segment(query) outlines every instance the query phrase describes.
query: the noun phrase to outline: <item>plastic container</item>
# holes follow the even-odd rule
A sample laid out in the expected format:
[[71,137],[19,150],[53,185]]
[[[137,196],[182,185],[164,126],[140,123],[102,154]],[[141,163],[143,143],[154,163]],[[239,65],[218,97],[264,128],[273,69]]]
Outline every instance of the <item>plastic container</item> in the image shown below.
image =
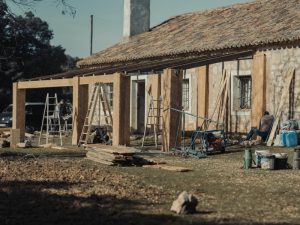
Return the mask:
[[297,133],[294,131],[288,131],[285,137],[286,141],[286,146],[288,147],[292,147],[297,146],[298,142],[298,140]]
[[281,142],[283,146],[286,146],[286,139],[287,131],[281,131],[280,135],[281,139]]
[[289,154],[283,153],[277,153],[272,155],[276,156],[275,157],[275,162],[274,169],[278,170],[283,169],[287,169],[288,155]]
[[267,154],[262,154],[261,157],[261,168],[267,170],[274,170],[275,162],[275,156],[269,153],[265,153]]
[[257,150],[255,151],[256,161],[256,165],[259,169],[261,166],[261,159],[262,155],[268,154],[271,152],[268,150]]

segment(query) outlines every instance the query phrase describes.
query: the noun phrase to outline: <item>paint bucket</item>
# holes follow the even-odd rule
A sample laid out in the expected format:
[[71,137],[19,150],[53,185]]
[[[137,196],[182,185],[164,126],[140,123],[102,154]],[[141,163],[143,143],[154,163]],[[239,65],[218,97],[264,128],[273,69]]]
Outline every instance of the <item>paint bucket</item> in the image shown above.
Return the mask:
[[284,153],[277,153],[272,155],[276,156],[275,157],[275,162],[274,169],[278,170],[279,169],[287,169],[288,154]]
[[244,154],[244,169],[248,169],[252,168],[252,153],[251,149],[245,149]]
[[270,153],[265,153],[267,154],[262,154],[261,157],[261,168],[267,170],[274,170],[275,160],[275,156]]
[[256,161],[256,165],[259,169],[261,166],[261,158],[263,154],[268,154],[271,152],[268,150],[257,150],[255,151]]
[[295,170],[299,170],[300,168],[300,148],[295,148],[294,152],[293,163],[293,169]]

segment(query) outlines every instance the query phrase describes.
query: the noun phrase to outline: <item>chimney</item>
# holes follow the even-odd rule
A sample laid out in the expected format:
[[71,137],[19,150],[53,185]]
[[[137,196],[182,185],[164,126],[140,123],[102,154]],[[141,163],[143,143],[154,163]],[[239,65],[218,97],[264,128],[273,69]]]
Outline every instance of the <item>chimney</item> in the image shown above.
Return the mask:
[[132,36],[148,31],[150,27],[150,0],[124,0],[124,19],[123,36],[123,40],[127,40]]

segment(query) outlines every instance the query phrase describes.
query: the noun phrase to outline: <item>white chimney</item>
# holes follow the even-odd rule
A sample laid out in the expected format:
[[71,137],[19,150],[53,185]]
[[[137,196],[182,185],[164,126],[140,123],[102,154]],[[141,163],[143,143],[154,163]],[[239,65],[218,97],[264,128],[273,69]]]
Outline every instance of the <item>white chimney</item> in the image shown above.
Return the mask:
[[123,39],[126,40],[130,37],[144,32],[148,31],[150,27],[150,0],[124,0],[124,20],[123,35]]

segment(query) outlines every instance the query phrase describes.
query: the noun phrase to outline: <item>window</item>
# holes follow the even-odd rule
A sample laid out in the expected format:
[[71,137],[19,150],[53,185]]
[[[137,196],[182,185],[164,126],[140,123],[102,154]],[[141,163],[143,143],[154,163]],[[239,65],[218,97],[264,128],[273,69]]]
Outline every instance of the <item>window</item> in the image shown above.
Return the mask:
[[251,107],[251,91],[252,87],[251,80],[251,76],[241,76],[240,78],[239,76],[240,88],[240,109],[250,109]]
[[109,105],[112,111],[113,107],[113,83],[107,83],[106,86],[107,98]]
[[182,106],[185,111],[188,111],[189,109],[189,100],[190,102],[189,93],[189,79],[183,79],[182,88]]

